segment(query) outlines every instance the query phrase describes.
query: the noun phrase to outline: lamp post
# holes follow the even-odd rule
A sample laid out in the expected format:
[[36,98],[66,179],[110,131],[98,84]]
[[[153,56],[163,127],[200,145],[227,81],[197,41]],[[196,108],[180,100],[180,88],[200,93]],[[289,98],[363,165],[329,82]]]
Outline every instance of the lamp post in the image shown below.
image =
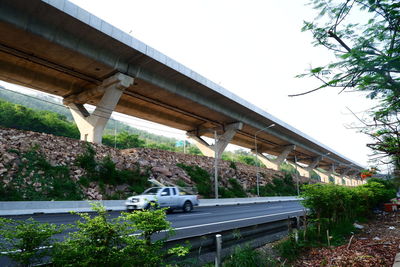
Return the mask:
[[215,139],[214,148],[214,185],[215,199],[218,199],[218,163],[218,157],[219,155],[217,153],[217,137],[218,139],[217,133],[218,132],[214,131],[214,141]]
[[294,158],[294,162],[295,166],[296,176],[297,180],[296,178],[297,190],[297,194],[299,197],[299,174],[297,170],[297,157],[295,153]]
[[258,198],[259,196],[259,162],[258,158],[257,143],[257,135],[258,133],[274,126],[276,125],[274,123],[270,125],[257,131],[254,136],[255,151],[256,157],[256,179],[257,193]]

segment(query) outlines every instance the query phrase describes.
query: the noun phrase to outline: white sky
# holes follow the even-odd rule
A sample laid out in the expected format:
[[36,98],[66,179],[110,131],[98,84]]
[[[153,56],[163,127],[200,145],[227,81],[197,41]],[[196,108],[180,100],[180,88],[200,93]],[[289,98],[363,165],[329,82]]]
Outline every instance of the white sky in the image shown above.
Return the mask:
[[365,135],[344,127],[357,120],[346,110],[346,106],[356,112],[364,111],[372,103],[358,93],[347,93],[338,95],[337,89],[328,89],[301,97],[289,98],[288,95],[313,89],[319,85],[317,80],[293,78],[296,75],[302,73],[311,65],[315,67],[329,62],[333,55],[321,48],[316,48],[311,45],[312,39],[310,33],[301,33],[302,21],[314,19],[312,7],[303,5],[308,1],[292,0],[269,1],[261,0],[238,1],[234,0],[150,0],[142,1],[130,0],[72,0],[76,4],[177,61],[227,89],[345,156],[366,166],[369,152],[366,146],[368,139]]

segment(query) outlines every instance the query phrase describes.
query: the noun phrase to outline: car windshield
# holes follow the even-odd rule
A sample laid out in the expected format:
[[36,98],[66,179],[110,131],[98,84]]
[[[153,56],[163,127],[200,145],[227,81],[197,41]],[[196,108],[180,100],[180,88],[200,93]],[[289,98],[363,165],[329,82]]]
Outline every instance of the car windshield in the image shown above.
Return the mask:
[[160,190],[162,189],[157,187],[154,187],[150,188],[144,191],[142,194],[149,195],[156,195],[159,190]]

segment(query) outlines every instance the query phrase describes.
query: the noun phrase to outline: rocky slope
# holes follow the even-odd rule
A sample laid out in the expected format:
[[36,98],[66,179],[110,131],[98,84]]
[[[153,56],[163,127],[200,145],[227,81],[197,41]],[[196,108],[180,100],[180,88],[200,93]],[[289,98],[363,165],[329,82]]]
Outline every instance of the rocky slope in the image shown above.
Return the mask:
[[[9,182],[10,177],[18,171],[19,163],[25,159],[19,157],[22,152],[29,151],[32,147],[37,146],[39,150],[45,157],[50,164],[54,166],[69,166],[71,179],[77,181],[84,175],[85,171],[77,166],[75,162],[78,156],[84,153],[86,149],[85,142],[64,137],[55,136],[48,134],[4,128],[0,128],[0,178],[3,184]],[[198,166],[206,170],[210,173],[213,173],[213,169],[214,159],[203,156],[198,156],[153,149],[143,148],[137,148],[124,150],[120,150],[108,147],[104,145],[91,144],[96,153],[96,159],[100,160],[108,155],[116,165],[117,169],[125,169],[132,170],[139,166],[140,170],[143,174],[147,174],[149,179],[155,179],[163,183],[169,183],[176,184],[178,180],[182,180],[188,185],[193,185],[191,178],[185,171],[175,164],[181,163],[188,165]],[[256,182],[256,167],[247,165],[240,163],[236,163],[236,168],[232,167],[231,162],[222,160],[218,163],[221,186],[228,186],[227,179],[232,178],[237,179],[244,189],[254,187]],[[260,174],[260,184],[263,185],[270,182],[272,178],[278,176],[283,177],[282,173],[271,169],[263,168],[259,168]],[[85,187],[84,191],[88,199],[102,199],[103,197],[97,184],[92,182],[89,186]],[[119,187],[107,187],[108,193],[112,194],[111,190],[126,190],[128,185],[119,185]],[[305,182],[309,179],[300,176],[301,182]]]

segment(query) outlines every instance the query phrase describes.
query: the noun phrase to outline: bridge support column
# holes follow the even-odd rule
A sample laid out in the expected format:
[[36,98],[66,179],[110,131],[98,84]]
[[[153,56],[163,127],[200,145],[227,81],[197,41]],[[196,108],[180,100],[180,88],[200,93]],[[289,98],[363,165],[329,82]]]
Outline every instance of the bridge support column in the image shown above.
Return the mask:
[[[326,174],[328,179],[327,182],[328,183],[332,183],[336,184],[336,178],[337,176],[335,174],[335,166],[336,165],[332,164],[330,169],[329,170]],[[332,181],[331,182],[331,177],[334,180]]]
[[311,176],[310,172],[303,167],[296,163],[289,162],[289,164],[293,166],[298,172],[300,176],[311,178]]
[[[279,170],[279,165],[273,162],[275,161],[268,158],[264,155],[261,153],[257,152],[256,156],[258,157],[258,161],[259,160],[268,168],[276,170]],[[252,150],[253,153],[256,153],[254,152],[256,151]]]
[[206,129],[201,131],[215,132],[214,133],[215,142],[214,145],[210,145],[200,137],[201,135],[200,131],[198,130],[187,133],[188,137],[193,139],[198,147],[205,156],[214,157],[214,191],[215,199],[219,199],[218,186],[218,161],[221,157],[223,152],[234,136],[238,130],[241,130],[243,126],[243,123],[239,122],[238,123],[234,123],[224,127],[224,133],[218,137],[216,129]]
[[[279,156],[275,159],[268,159],[266,156],[259,152],[257,152],[256,156],[258,157],[258,161],[259,160],[268,168],[276,170],[279,170],[280,165],[284,162],[288,155],[295,149],[295,145],[288,145],[290,146],[286,146]],[[255,153],[255,150],[252,150],[253,153]]]
[[316,168],[321,160],[322,160],[322,156],[321,156],[314,158],[311,164],[304,168],[307,173],[307,177],[310,178],[311,178],[311,171],[313,171],[317,173],[320,177],[321,178],[321,182],[324,182],[325,178],[326,175],[323,173],[317,170],[316,169]]
[[329,183],[329,174],[325,172],[322,172],[316,169],[313,170],[319,175],[320,178],[321,176],[321,182],[325,183]]
[[[133,78],[119,73],[107,79],[98,87],[88,91],[85,91],[79,94],[70,96],[64,99],[64,104],[68,106],[81,134],[81,140],[96,143],[101,143],[103,131],[123,92],[126,88],[133,84]],[[92,98],[99,96],[99,95],[103,95],[95,110],[90,114],[83,105],[85,103]]]
[[[199,148],[203,155],[210,157],[215,157],[218,159],[220,159],[225,149],[232,139],[238,130],[241,130],[244,124],[240,122],[238,123],[234,123],[229,125],[225,127],[225,132],[216,139],[214,145],[209,145],[208,143],[195,133],[189,132],[187,134],[188,137],[195,141],[196,146]],[[212,129],[208,129],[208,131],[212,131]]]
[[357,180],[353,179],[355,178],[350,175],[350,174],[352,171],[352,169],[351,168],[345,169],[340,176],[340,184],[343,185],[347,185],[348,182],[346,181],[350,181],[350,183],[353,187],[354,186],[358,185]]

